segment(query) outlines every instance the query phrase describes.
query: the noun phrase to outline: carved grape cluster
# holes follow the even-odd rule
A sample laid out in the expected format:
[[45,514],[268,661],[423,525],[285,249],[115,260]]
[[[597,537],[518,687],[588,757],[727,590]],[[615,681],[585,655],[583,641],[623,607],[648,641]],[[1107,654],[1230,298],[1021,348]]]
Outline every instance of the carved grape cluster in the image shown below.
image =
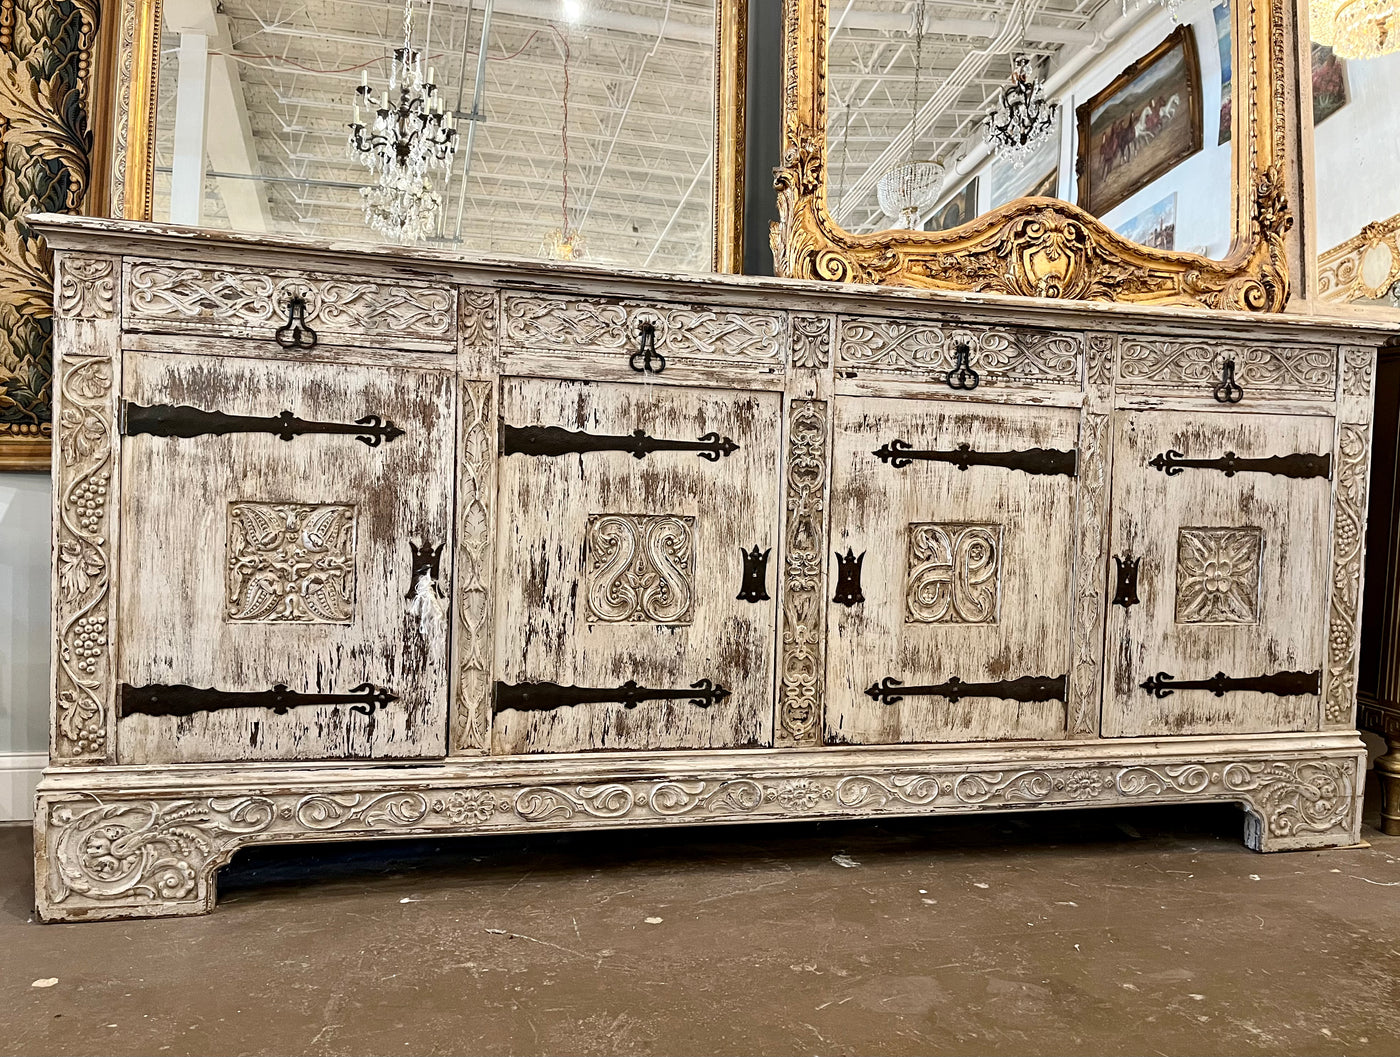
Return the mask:
[[99,530],[105,511],[109,473],[104,471],[91,476],[72,492],[68,501],[76,510],[79,527],[87,533],[94,534]]
[[106,616],[89,616],[79,620],[74,624],[71,643],[72,656],[79,671],[89,674],[95,673],[99,661],[107,644]]

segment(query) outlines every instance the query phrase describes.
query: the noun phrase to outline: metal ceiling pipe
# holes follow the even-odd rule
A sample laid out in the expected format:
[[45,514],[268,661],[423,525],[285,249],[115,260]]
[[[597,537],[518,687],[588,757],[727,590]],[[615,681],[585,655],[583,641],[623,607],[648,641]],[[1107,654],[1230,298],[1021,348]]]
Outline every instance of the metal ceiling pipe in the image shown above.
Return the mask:
[[472,111],[466,118],[468,122],[467,138],[463,150],[464,156],[460,183],[458,208],[454,232],[454,241],[460,242],[466,195],[466,185],[470,172],[477,125],[484,117],[482,109],[487,58],[487,50],[495,0],[485,0],[482,21]]

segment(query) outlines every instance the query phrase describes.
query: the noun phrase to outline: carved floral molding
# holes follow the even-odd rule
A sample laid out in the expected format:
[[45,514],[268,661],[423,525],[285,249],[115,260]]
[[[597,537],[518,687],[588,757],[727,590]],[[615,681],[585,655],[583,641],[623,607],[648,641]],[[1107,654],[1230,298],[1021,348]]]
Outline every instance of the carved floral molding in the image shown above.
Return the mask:
[[1130,764],[1044,763],[1000,770],[928,766],[917,770],[861,773],[755,774],[586,783],[445,785],[440,788],[338,788],[329,792],[228,791],[194,796],[43,796],[39,818],[41,847],[49,852],[51,868],[38,897],[44,918],[121,916],[125,907],[168,913],[198,913],[212,909],[215,871],[240,847],[254,843],[437,833],[493,832],[644,824],[938,813],[1009,807],[1099,805],[1145,802],[1233,801],[1244,804],[1253,817],[1247,833],[1256,848],[1270,850],[1354,836],[1359,822],[1357,790],[1360,760],[1356,754],[1306,760],[1225,759],[1207,762],[1165,760]]

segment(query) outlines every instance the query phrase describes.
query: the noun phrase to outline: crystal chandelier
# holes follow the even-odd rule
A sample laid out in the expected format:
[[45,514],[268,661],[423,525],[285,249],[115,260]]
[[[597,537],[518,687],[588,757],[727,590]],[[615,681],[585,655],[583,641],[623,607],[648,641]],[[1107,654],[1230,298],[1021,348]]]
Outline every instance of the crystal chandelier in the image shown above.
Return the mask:
[[1001,90],[998,105],[984,117],[983,127],[986,141],[996,156],[1021,162],[1047,140],[1055,126],[1060,104],[1044,99],[1044,84],[1031,73],[1031,56],[1017,52],[1012,59],[1012,73],[1009,81]]
[[1400,50],[1400,5],[1394,0],[1314,0],[1310,7],[1311,37],[1315,42],[1331,47],[1337,56],[1344,59],[1364,60]]
[[449,171],[456,148],[458,135],[452,115],[445,113],[432,66],[424,79],[422,52],[412,46],[412,2],[408,0],[404,9],[404,44],[395,50],[387,90],[377,95],[369,83],[367,70],[357,91],[349,140],[350,154],[365,165],[375,182],[362,189],[367,225],[387,236],[405,242],[421,240],[432,231],[442,202],[431,181],[432,170]]
[[916,10],[915,55],[913,93],[911,105],[909,159],[881,176],[876,187],[879,206],[884,214],[902,223],[906,229],[915,227],[920,212],[931,207],[936,200],[944,177],[944,166],[935,161],[914,159],[920,103],[922,52],[925,21],[925,0],[919,0]]

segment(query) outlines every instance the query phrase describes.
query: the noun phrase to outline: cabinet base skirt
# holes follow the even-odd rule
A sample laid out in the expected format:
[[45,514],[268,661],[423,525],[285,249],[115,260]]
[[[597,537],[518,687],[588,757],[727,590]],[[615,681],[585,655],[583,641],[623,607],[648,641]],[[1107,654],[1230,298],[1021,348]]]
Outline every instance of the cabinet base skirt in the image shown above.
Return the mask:
[[1366,751],[1355,731],[1333,733],[1044,744],[1002,743],[974,747],[763,750],[458,759],[402,765],[326,763],[133,767],[50,766],[35,797],[36,908],[45,922],[202,914],[214,909],[216,871],[246,845],[421,836],[942,814],[1143,804],[1234,802],[1246,809],[1245,842],[1256,851],[1328,848],[1358,842]]

